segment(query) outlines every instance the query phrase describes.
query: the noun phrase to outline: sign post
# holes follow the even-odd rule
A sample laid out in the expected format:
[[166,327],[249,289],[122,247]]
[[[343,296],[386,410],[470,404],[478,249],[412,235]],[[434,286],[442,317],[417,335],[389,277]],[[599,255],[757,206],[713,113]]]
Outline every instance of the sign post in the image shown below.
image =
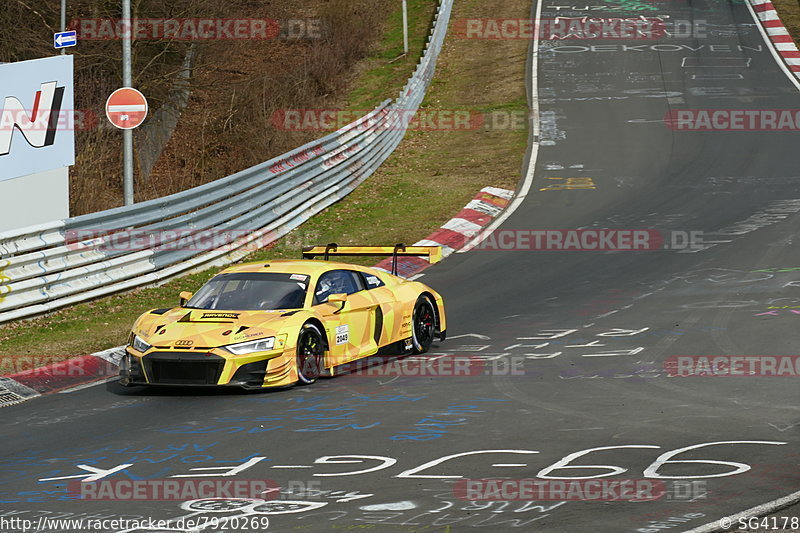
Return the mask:
[[407,55],[409,50],[409,46],[408,41],[409,40],[408,33],[408,21],[407,4],[407,0],[402,0],[403,29],[404,33],[404,54]]
[[[122,50],[123,70],[123,87],[131,87],[132,83],[131,66],[132,59],[131,46],[132,33],[131,14],[131,7],[130,0],[122,0],[123,52]],[[133,166],[133,142],[132,129],[125,129],[123,132],[123,163],[124,167],[123,171],[124,199],[125,205],[132,205],[134,201]]]
[[[65,33],[66,29],[66,0],[61,0],[60,23],[60,31]],[[64,55],[66,51],[62,47],[61,51],[61,55]],[[60,48],[57,45],[56,48]],[[57,35],[56,38],[57,41]],[[77,43],[77,38],[76,41]]]
[[148,105],[144,96],[138,90],[128,87],[123,87],[113,92],[109,97],[106,103],[106,115],[108,119],[114,126],[123,130],[124,166],[124,193],[125,205],[132,205],[134,201],[133,174],[132,147],[132,130],[142,124],[147,115]]

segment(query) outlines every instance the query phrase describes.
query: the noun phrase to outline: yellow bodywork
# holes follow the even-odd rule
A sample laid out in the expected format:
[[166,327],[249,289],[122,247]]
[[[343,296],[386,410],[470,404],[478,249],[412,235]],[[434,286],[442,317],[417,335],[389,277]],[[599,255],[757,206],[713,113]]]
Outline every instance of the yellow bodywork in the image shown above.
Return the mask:
[[[374,355],[384,348],[398,345],[407,346],[412,336],[412,315],[415,304],[421,295],[428,295],[435,305],[438,337],[444,338],[446,327],[445,311],[442,297],[424,284],[400,278],[377,269],[335,262],[310,260],[280,260],[238,265],[223,270],[220,274],[265,272],[303,275],[308,276],[308,288],[303,309],[267,311],[215,310],[190,309],[183,307],[149,311],[139,318],[132,329],[131,340],[135,335],[152,347],[142,353],[128,345],[124,365],[129,373],[137,364],[141,375],[129,383],[183,385],[179,375],[173,383],[168,379],[154,380],[153,358],[167,358],[177,361],[204,362],[217,361],[221,369],[215,382],[207,384],[243,386],[247,388],[285,386],[298,382],[297,343],[300,330],[305,323],[312,323],[321,330],[326,341],[323,363],[327,375],[335,375],[337,366]],[[349,294],[346,303],[313,303],[317,281],[322,274],[332,270],[350,270],[379,278],[384,285]],[[269,351],[234,356],[222,346],[270,337],[275,337],[273,348]],[[255,383],[253,375],[258,377],[265,361],[263,382]],[[242,375],[257,367],[254,374],[250,374],[250,381],[242,382]]]

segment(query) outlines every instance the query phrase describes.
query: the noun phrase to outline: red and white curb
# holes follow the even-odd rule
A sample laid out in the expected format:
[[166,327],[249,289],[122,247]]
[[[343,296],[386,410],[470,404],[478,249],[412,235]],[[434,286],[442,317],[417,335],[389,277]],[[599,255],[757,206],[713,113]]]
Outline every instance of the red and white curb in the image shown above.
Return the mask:
[[777,52],[784,61],[791,72],[800,80],[800,52],[796,46],[789,32],[783,24],[773,4],[768,0],[749,0],[756,15]]
[[[416,242],[413,246],[442,246],[442,257],[446,257],[462,248],[507,207],[515,191],[492,187],[485,187],[454,217],[425,239]],[[409,278],[419,273],[430,265],[427,260],[414,256],[398,258],[398,275],[405,278]],[[392,258],[387,258],[378,263],[375,268],[389,272],[392,268]]]
[[11,405],[42,395],[57,392],[65,392],[91,384],[96,383],[99,379],[117,376],[119,363],[124,353],[124,345],[93,354],[74,358],[40,367],[26,370],[0,377],[0,407]]

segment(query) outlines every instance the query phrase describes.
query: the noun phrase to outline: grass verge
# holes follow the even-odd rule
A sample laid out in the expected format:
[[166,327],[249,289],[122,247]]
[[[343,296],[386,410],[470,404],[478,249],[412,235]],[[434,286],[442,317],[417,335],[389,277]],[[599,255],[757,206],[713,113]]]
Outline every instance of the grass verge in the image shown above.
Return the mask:
[[773,4],[778,12],[782,22],[792,36],[796,45],[800,48],[800,2],[797,0],[773,0]]
[[[526,40],[492,41],[462,40],[451,31],[440,56],[436,75],[423,104],[422,113],[462,110],[491,119],[475,129],[431,129],[411,130],[392,157],[356,191],[271,247],[251,254],[249,261],[299,256],[300,246],[330,242],[345,244],[375,244],[412,243],[428,235],[462,208],[484,186],[516,188],[527,142],[526,120],[508,121],[508,117],[526,117],[527,109],[524,75],[528,44]],[[194,291],[217,271],[209,270],[170,281],[162,286],[138,289],[65,309],[47,316],[0,327],[0,375],[13,367],[13,357],[69,358],[124,344],[133,320],[146,309],[176,305],[180,290]],[[386,63],[400,52],[402,35],[391,21],[378,51],[352,83],[356,88],[343,104],[359,108],[369,107],[402,86],[413,67],[411,59]],[[530,0],[461,0],[455,3],[453,22],[461,18],[528,18]],[[417,58],[430,24],[431,0],[411,0],[410,5],[412,21],[412,51]],[[391,16],[399,20],[399,12]]]

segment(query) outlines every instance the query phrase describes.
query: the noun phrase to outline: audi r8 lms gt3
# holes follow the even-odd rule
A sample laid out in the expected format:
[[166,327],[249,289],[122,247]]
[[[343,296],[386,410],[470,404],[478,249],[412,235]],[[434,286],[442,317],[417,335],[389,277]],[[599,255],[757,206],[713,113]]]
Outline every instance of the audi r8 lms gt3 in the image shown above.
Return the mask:
[[148,311],[135,321],[120,369],[121,385],[207,385],[236,386],[250,389],[312,383],[321,375],[333,376],[341,365],[380,353],[397,354],[426,352],[436,337],[444,340],[446,333],[445,311],[442,296],[424,284],[406,280],[378,269],[319,260],[280,260],[238,265],[225,269],[210,280],[195,294],[181,292],[182,306]]

